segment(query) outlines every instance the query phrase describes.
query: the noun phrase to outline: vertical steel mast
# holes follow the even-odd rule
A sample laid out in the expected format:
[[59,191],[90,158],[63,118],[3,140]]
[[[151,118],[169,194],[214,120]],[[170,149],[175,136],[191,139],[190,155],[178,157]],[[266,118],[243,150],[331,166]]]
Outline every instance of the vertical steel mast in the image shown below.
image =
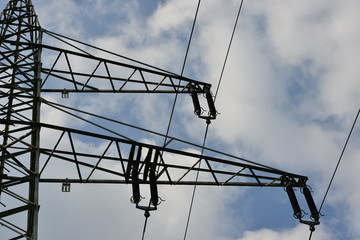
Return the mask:
[[[40,26],[31,0],[11,0],[1,15],[0,20],[0,82],[1,88],[0,102],[1,118],[8,120],[4,125],[2,138],[0,172],[1,176],[0,195],[1,207],[6,209],[0,213],[1,224],[19,235],[12,239],[37,239],[38,231],[39,190],[39,154],[40,128],[38,124],[40,120],[41,56],[41,48],[27,45],[15,44],[21,42],[32,44],[41,44],[41,35]],[[30,127],[17,126],[10,123],[13,119],[35,123]],[[3,182],[5,178],[10,181]],[[13,200],[2,201],[9,198]]]

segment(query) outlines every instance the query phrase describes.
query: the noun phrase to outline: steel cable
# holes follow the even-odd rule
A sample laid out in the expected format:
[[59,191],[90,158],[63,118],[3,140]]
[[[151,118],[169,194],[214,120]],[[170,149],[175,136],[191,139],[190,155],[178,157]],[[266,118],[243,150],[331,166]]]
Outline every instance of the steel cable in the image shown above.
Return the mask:
[[[347,138],[341,153],[330,181],[328,186],[321,204],[319,210],[320,213],[323,206],[330,189],[340,164],[351,136],[354,128],[356,124],[358,117],[359,117],[360,109],[359,109],[356,116],[354,121]],[[309,240],[311,240],[313,231],[312,233],[311,231],[309,238]]]
[[231,47],[234,36],[237,26],[238,21],[242,8],[243,4],[243,0],[241,0],[240,6],[238,11],[235,23],[233,29],[229,44],[225,58],[221,72],[219,80],[216,91],[214,97],[214,103],[215,101],[219,90],[220,84],[221,84],[223,75],[229,54]]
[[[184,59],[180,76],[183,76],[184,70],[185,68],[188,55],[192,39],[194,30],[195,29],[195,25],[197,18],[198,13],[201,1],[202,0],[199,0],[198,3],[191,31],[187,47]],[[166,143],[171,126],[172,121],[175,110],[176,102],[177,104],[178,93],[176,92],[170,116],[169,122],[167,127],[166,136],[164,140],[164,145],[165,147]],[[181,80],[180,79],[179,82],[179,86],[181,82]]]
[[[201,1],[202,0],[199,0],[198,3],[193,23],[187,47],[184,59],[180,76],[183,76],[184,70],[185,68],[188,55],[194,31],[198,13]],[[176,91],[172,109],[170,115],[170,117],[167,128],[164,140],[164,143],[163,145],[165,148],[168,137],[171,126],[172,121],[175,110],[176,103],[177,103],[178,94]],[[144,224],[144,226],[142,240],[144,240],[144,236],[145,234],[148,217],[146,217]],[[179,86],[181,82],[181,80],[180,79],[179,82]]]
[[[194,201],[195,197],[195,194],[197,186],[195,183],[193,190],[190,205],[187,220],[184,235],[184,240],[186,239],[187,235],[188,228],[189,226],[190,218],[192,211]],[[201,155],[203,155],[204,149],[204,148],[206,141],[207,136],[209,127],[209,122],[206,126],[205,135],[204,133],[203,147],[201,151]],[[199,170],[197,172],[195,182],[197,182],[199,177],[200,169],[201,165],[201,161],[199,161]]]
[[[227,50],[226,56],[223,65],[218,83],[215,95],[214,96],[214,102],[215,102],[222,79],[225,68],[229,54],[234,36],[236,29],[238,21],[242,8],[243,4],[243,0],[241,0],[241,1],[237,15],[233,29],[229,44]],[[195,183],[193,190],[190,206],[184,235],[184,240],[186,240],[188,228],[192,211],[195,196],[196,188],[197,190],[197,186]],[[206,128],[204,136],[203,144],[201,152],[201,155],[203,155],[204,150],[210,122],[211,121],[207,122]],[[195,182],[197,182],[199,177],[199,171],[197,171]],[[201,164],[201,160],[199,163],[199,170],[201,165]],[[200,0],[199,3],[200,5]]]

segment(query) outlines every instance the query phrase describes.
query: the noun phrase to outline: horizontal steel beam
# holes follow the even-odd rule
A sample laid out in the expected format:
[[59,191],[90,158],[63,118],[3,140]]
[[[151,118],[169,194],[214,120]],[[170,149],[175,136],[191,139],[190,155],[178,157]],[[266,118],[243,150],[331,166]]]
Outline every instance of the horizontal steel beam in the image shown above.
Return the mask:
[[[284,187],[286,184],[276,183],[265,185],[260,185],[256,183],[252,182],[219,182],[219,185],[215,182],[208,181],[204,182],[198,181],[183,181],[179,182],[175,181],[157,181],[157,185],[190,185],[195,186],[193,185],[206,186],[237,186],[260,187]],[[84,184],[127,184],[125,185],[131,184],[131,181],[122,180],[104,179],[91,179],[86,181],[84,180],[82,181],[78,179],[66,179],[46,178],[41,178],[40,183],[48,184],[53,183],[63,183]],[[302,187],[305,185],[295,183],[291,186],[296,187]],[[147,182],[139,182],[139,184],[150,184]]]

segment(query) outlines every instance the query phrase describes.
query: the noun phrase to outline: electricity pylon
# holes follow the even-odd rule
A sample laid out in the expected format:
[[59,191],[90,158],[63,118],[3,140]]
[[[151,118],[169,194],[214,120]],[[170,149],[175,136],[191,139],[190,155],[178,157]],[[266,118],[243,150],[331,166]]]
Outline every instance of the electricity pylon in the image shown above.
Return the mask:
[[[215,152],[219,157],[206,156],[166,147],[169,142],[177,139],[173,138],[164,146],[146,144],[132,140],[103,126],[89,122],[110,134],[103,134],[75,129],[42,122],[40,118],[41,106],[45,105],[87,121],[78,115],[84,114],[93,115],[87,112],[46,100],[41,93],[57,92],[66,99],[70,93],[94,93],[98,94],[115,93],[145,93],[190,94],[193,102],[196,115],[209,121],[216,118],[217,113],[210,90],[212,85],[191,79],[114,54],[111,59],[96,56],[93,52],[106,51],[43,29],[40,25],[31,0],[10,0],[0,17],[0,119],[2,143],[1,147],[0,176],[0,227],[10,230],[14,235],[13,239],[38,239],[39,189],[40,183],[62,183],[62,191],[70,191],[70,183],[102,183],[131,184],[133,191],[132,200],[136,207],[147,212],[156,209],[159,202],[157,186],[162,184],[177,185],[252,186],[286,187],[296,217],[312,227],[319,224],[319,216],[306,184],[308,177],[283,171],[219,152]],[[294,187],[302,187],[312,213],[312,221],[303,221],[301,210],[293,192]],[[99,152],[88,152],[80,150],[78,138],[85,142],[102,142],[106,147]],[[73,169],[75,173],[68,177],[50,170],[53,163],[59,162]],[[141,206],[140,184],[150,185],[151,198],[149,204]],[[208,114],[204,114],[198,95],[204,94],[208,107]],[[45,143],[41,141],[43,133],[51,135],[53,140]],[[79,59],[87,67],[86,71],[74,63]],[[201,177],[196,181],[190,176],[201,171]],[[44,36],[52,40],[47,44],[43,42]],[[42,60],[42,56],[47,56],[46,65]],[[60,46],[52,45],[53,41],[58,41]]]

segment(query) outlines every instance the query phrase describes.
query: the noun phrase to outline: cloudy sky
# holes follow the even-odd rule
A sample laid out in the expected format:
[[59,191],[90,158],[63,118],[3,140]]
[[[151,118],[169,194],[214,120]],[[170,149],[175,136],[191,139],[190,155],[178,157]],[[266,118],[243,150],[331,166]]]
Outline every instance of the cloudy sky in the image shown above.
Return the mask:
[[[308,176],[317,206],[321,203],[344,144],[358,110],[360,101],[360,32],[358,28],[360,21],[360,2],[356,0],[319,0],[315,1],[245,0],[226,67],[216,100],[217,109],[221,114],[210,125],[206,146],[284,170]],[[180,74],[198,0],[170,0],[166,1],[144,0],[129,1],[121,0],[33,0],[35,8],[43,28],[95,45],[134,59]],[[280,188],[198,187],[186,239],[233,240],[256,240],[309,239],[309,229],[293,218],[291,206],[285,192]],[[85,185],[73,185],[71,193],[62,193],[60,184],[41,185],[40,239],[141,239],[144,220],[143,212],[136,209],[130,202],[131,186]],[[217,86],[240,1],[226,0],[206,0],[201,3],[184,75]],[[360,211],[358,207],[360,200],[360,188],[355,185],[359,161],[360,125],[357,124],[322,210],[321,224],[311,238],[317,240],[345,239],[360,240]],[[85,96],[70,95],[69,104],[158,132],[165,133],[174,96],[125,95],[100,100]],[[149,219],[145,239],[183,239],[192,191],[192,187],[172,186],[160,186],[159,193],[164,201]],[[179,96],[170,135],[201,145],[206,124],[192,113],[192,104],[189,96]],[[72,118],[45,108],[42,120],[63,125],[74,124]],[[127,129],[120,133],[130,137],[143,138]],[[146,137],[148,141],[161,145],[161,139]],[[45,95],[51,100],[62,101],[59,96]],[[8,2],[1,0],[1,9]]]

